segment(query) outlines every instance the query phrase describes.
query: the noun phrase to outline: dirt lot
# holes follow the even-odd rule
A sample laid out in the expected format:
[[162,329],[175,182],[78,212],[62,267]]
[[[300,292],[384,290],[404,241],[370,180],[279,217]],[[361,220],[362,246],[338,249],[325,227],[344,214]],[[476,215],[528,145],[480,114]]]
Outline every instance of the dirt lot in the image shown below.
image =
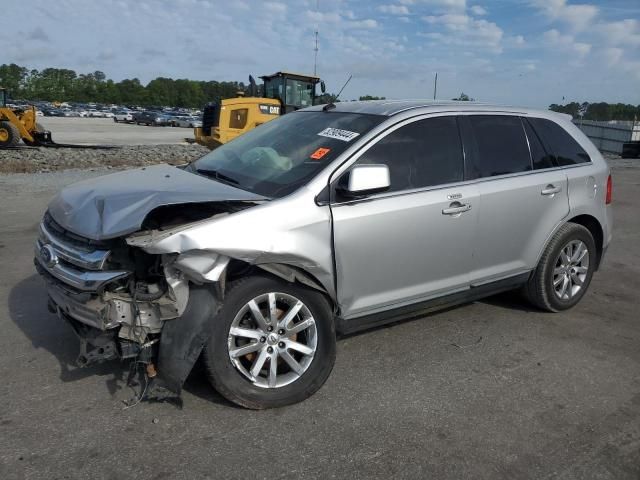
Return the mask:
[[288,408],[261,412],[246,411],[228,404],[210,388],[200,369],[188,379],[181,409],[169,403],[144,403],[124,411],[122,402],[133,395],[124,382],[126,367],[116,362],[81,370],[72,366],[79,345],[68,327],[47,311],[45,291],[32,266],[32,245],[38,221],[53,193],[63,185],[104,171],[0,176],[0,258],[4,274],[0,279],[0,400],[0,479],[251,478],[346,478],[617,479],[640,479],[640,323],[638,313],[640,278],[640,167],[618,161],[614,167],[615,239],[585,298],[573,311],[557,315],[534,311],[509,294],[340,340],[336,366],[327,384],[308,401]]
[[178,144],[185,143],[185,137],[193,138],[193,129],[174,127],[156,127],[140,126],[131,124],[117,123],[108,118],[87,118],[41,117],[37,120],[48,130],[52,132],[54,141],[61,143],[88,144],[133,145],[149,145]]

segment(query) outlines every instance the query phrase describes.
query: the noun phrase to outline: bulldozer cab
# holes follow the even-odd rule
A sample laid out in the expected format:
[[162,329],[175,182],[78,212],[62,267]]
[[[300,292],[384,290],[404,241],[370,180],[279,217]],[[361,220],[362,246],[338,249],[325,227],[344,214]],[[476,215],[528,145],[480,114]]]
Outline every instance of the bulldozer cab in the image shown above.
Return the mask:
[[278,99],[281,102],[283,113],[289,113],[296,110],[314,105],[316,98],[316,84],[321,82],[320,77],[284,72],[277,72],[274,74],[260,77],[264,83],[263,90],[264,98]]

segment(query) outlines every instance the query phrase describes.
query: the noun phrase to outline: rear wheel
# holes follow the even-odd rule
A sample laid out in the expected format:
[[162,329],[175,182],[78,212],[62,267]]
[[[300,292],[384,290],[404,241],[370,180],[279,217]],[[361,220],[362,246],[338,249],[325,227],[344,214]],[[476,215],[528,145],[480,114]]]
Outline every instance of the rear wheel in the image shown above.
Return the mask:
[[14,146],[18,144],[20,140],[20,135],[18,129],[11,123],[7,121],[2,121],[0,124],[0,147],[9,147]]
[[324,384],[334,366],[336,345],[332,311],[327,300],[318,292],[296,284],[287,283],[274,278],[258,276],[244,278],[229,284],[224,301],[215,321],[205,352],[205,359],[211,383],[218,392],[231,401],[247,408],[258,409],[278,407],[302,401],[312,395]]
[[555,312],[568,309],[576,305],[584,295],[591,281],[595,267],[596,257],[596,249],[594,240],[589,230],[579,224],[567,223],[561,227],[548,244],[533,275],[526,286],[525,292],[529,300],[535,305],[544,310]]

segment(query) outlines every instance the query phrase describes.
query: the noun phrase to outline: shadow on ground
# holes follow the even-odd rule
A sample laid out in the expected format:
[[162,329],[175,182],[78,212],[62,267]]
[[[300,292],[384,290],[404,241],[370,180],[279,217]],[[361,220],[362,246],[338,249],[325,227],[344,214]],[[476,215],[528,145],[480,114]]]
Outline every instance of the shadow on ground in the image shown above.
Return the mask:
[[[112,397],[121,390],[140,387],[141,382],[126,385],[130,369],[129,362],[112,361],[80,368],[75,363],[79,350],[79,343],[72,329],[65,322],[49,312],[46,305],[47,295],[44,283],[40,277],[34,274],[18,283],[11,291],[9,297],[9,309],[12,320],[22,330],[36,350],[44,349],[55,357],[59,365],[59,378],[64,382],[72,382],[96,375],[105,378],[105,384]],[[228,406],[233,405],[211,388],[203,360],[200,358],[184,384],[184,390],[197,397],[218,404]],[[482,302],[501,308],[530,312],[536,311],[517,292],[507,292],[482,300]],[[169,403],[181,407],[181,401],[167,392],[166,396],[151,397],[151,401]],[[382,329],[389,328],[398,323],[415,320],[411,319],[347,335],[341,338],[348,338]],[[440,310],[420,317],[431,317],[444,311]],[[456,306],[443,310],[446,311],[462,307]]]
[[[112,397],[119,391],[128,389],[127,380],[130,370],[130,362],[111,361],[81,368],[76,365],[76,360],[79,353],[79,343],[71,327],[47,309],[47,294],[44,282],[39,276],[34,274],[15,285],[10,292],[8,301],[10,317],[30,341],[35,350],[44,349],[55,357],[59,366],[59,377],[62,382],[73,382],[92,376],[99,376],[105,378],[105,384]],[[225,405],[231,405],[213,389],[208,381],[206,369],[201,358],[185,382],[184,390],[200,398]],[[150,401],[161,401],[179,406],[180,402],[172,401],[171,395]],[[139,390],[139,380],[135,379],[132,387]]]

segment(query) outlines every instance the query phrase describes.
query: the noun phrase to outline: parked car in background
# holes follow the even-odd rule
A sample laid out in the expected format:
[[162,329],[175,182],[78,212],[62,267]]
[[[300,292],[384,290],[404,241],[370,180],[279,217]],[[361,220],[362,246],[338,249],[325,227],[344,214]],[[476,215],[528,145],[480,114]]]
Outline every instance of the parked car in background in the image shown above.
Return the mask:
[[189,115],[181,115],[179,116],[174,116],[172,121],[172,125],[176,127],[191,128],[201,127],[202,123],[201,119],[197,117]]
[[115,123],[121,122],[130,123],[134,121],[134,118],[132,112],[128,111],[120,110],[122,111],[116,111],[114,114],[113,119]]
[[114,112],[110,111],[102,111],[104,119],[105,118],[114,118],[115,115]]
[[88,110],[88,117],[99,118],[104,118],[105,116],[104,112],[95,109],[92,109]]
[[[159,165],[99,177],[67,187],[52,200],[40,226],[35,252],[37,269],[47,282],[49,309],[71,324],[82,343],[80,364],[115,358],[144,358],[163,386],[178,392],[202,351],[211,384],[226,398],[249,409],[277,407],[305,400],[323,385],[335,365],[336,332],[346,334],[518,288],[538,308],[555,313],[570,309],[583,298],[612,238],[612,183],[609,166],[597,149],[566,115],[528,109],[457,102],[384,101],[380,102],[344,102],[308,108],[282,116],[218,148],[184,168]],[[159,117],[150,111],[149,124]]]
[[63,117],[65,116],[63,111],[59,109],[55,108],[47,108],[42,110],[44,116],[53,117]]
[[159,112],[153,111],[145,111],[143,112],[139,112],[134,115],[134,122],[139,125],[143,124],[149,126],[167,126],[171,124],[171,117],[165,114]]

